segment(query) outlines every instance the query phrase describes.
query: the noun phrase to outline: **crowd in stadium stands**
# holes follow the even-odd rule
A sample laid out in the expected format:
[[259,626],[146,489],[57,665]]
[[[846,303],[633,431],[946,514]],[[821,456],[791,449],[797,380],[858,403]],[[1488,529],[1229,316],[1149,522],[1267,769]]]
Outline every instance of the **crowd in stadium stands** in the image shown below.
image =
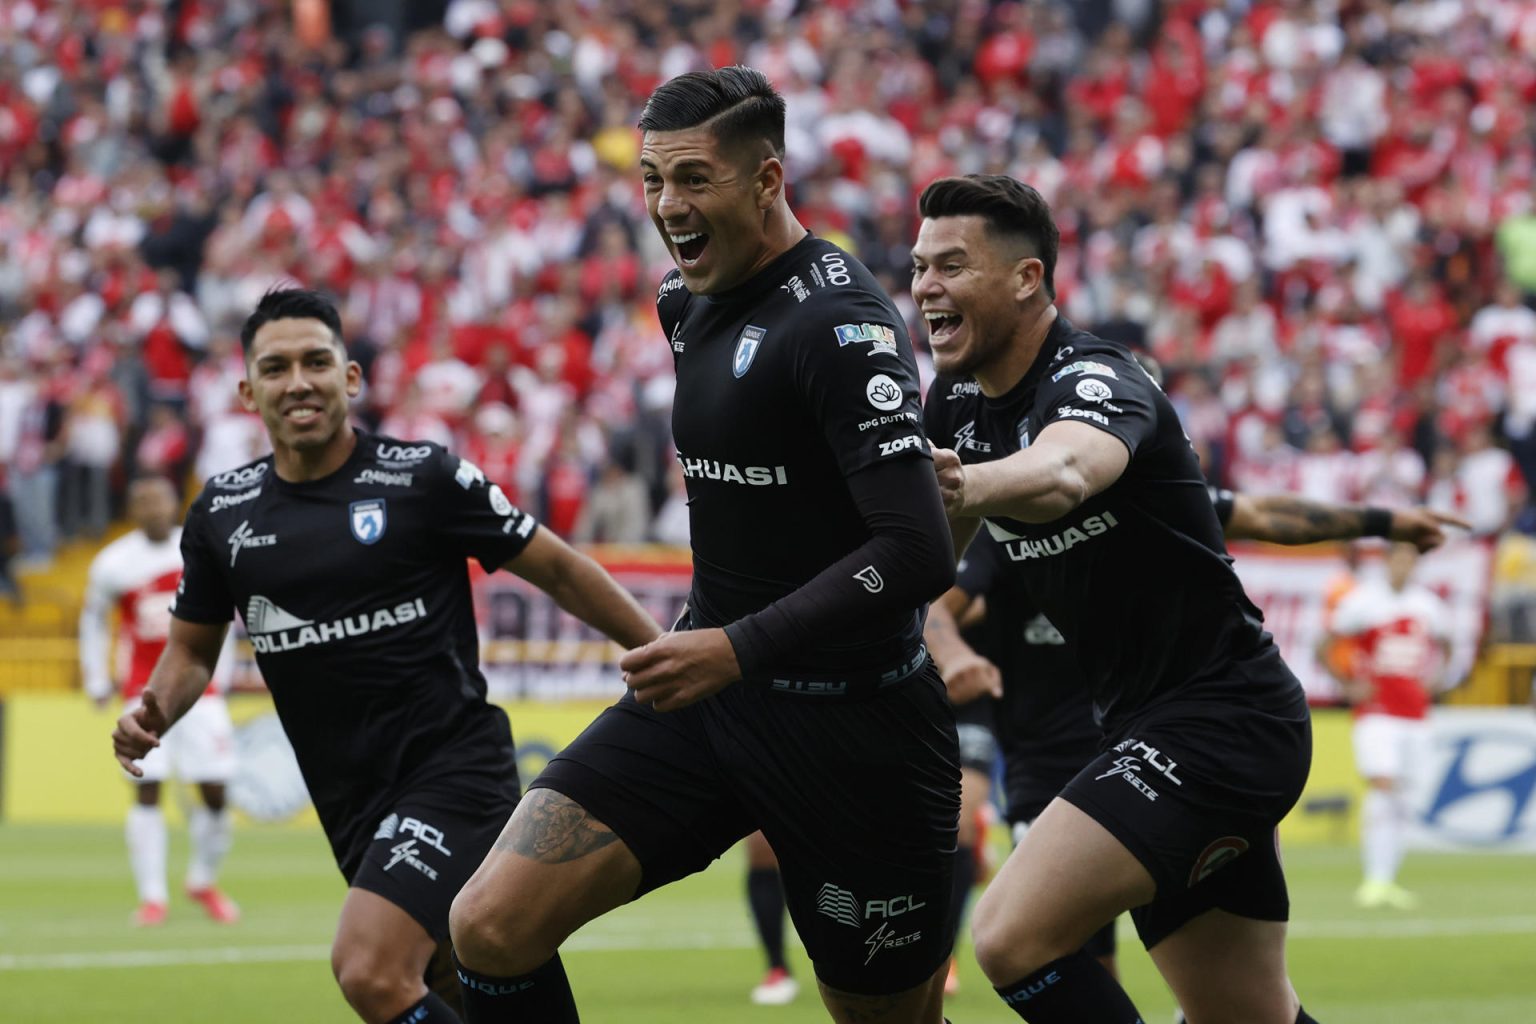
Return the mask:
[[788,168],[801,221],[857,253],[893,292],[923,341],[906,288],[917,191],[943,173],[1008,172],[1042,190],[1062,227],[1059,303],[1072,320],[1155,355],[1212,480],[1256,492],[1286,490],[1329,501],[1424,502],[1463,513],[1483,535],[1533,525],[1525,504],[1536,456],[1536,6],[1518,0],[1088,0],[1069,2],[706,0],[378,4],[396,23],[340,24],[325,38],[278,0],[9,0],[0,18],[0,453],[8,513],[23,562],[46,562],[60,537],[102,535],[130,470],[151,467],[196,480],[257,456],[263,432],[236,403],[240,321],[269,286],[291,280],[333,292],[344,309],[346,338],[367,376],[357,416],[388,434],[455,443],[557,531],[582,540],[683,542],[687,516],[668,442],[671,356],[655,320],[654,287],[671,263],[646,219],[637,168],[639,105],[658,82],[689,69],[744,61],[765,71],[789,100]]

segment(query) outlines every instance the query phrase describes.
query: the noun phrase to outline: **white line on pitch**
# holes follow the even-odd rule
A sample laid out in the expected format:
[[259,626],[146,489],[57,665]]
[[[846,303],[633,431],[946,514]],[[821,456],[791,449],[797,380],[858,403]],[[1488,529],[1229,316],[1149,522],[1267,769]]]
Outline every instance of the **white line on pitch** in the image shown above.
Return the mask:
[[[49,954],[0,954],[0,971],[45,970],[68,970],[319,961],[329,958],[329,946],[315,945],[235,946],[183,949],[80,952]],[[1481,918],[1445,919],[1384,918],[1378,922],[1340,921],[1293,922],[1289,931],[1296,938],[1384,939],[1536,933],[1536,915]],[[676,951],[700,949],[754,949],[756,943],[746,930],[711,932],[676,932],[655,943],[637,942],[633,935],[596,933],[576,936],[562,947],[568,951]]]

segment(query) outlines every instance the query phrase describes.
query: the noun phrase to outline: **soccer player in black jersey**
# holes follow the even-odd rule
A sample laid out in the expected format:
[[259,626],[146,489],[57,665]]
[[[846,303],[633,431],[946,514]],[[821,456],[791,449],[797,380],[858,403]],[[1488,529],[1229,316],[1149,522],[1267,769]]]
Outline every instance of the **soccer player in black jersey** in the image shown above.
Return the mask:
[[1039,608],[1062,634],[1104,732],[1106,747],[1045,809],[978,903],[972,927],[978,961],[1007,1004],[1027,1021],[1132,1023],[1139,1013],[1113,977],[1081,947],[1093,933],[1128,908],[1154,961],[1192,1020],[1276,1024],[1307,1020],[1285,971],[1284,946],[1288,899],[1274,839],[1275,827],[1298,798],[1310,767],[1311,737],[1307,703],[1233,571],[1197,459],[1168,400],[1124,349],[1072,327],[1055,309],[1052,280],[1059,237],[1046,204],[1034,190],[1002,175],[937,180],[921,196],[911,292],[928,322],[938,377],[924,412],[928,435],[964,438],[956,450],[935,450],[935,464],[958,550],[984,525]]
[[[113,737],[117,758],[130,773],[206,688],[233,610],[241,611],[263,673],[343,876],[350,884],[332,949],[332,969],[348,1002],[365,1021],[445,1022],[460,1019],[424,982],[424,974],[445,938],[451,899],[485,854],[519,798],[515,753],[505,714],[486,702],[466,563],[473,557],[489,571],[504,566],[547,591],[559,604],[628,648],[657,636],[660,628],[595,562],[573,550],[513,505],[478,468],[434,444],[374,436],[350,426],[347,401],[360,390],[359,364],[347,360],[336,309],[315,293],[293,289],[268,293],[242,328],[248,376],[239,383],[243,405],[261,416],[272,443],[273,455],[212,478],[188,514],[181,543],[185,568],[174,604],[169,643],[144,692],[142,707],[120,718]],[[460,994],[444,970],[453,1003]]]
[[[994,728],[1003,763],[1004,809],[1016,843],[1066,784],[1101,751],[1102,733],[1064,637],[1032,602],[1021,578],[1010,571],[1002,545],[983,532],[973,541],[957,569],[957,585],[931,606],[924,632],[929,648],[956,700],[956,680],[990,673],[1002,680],[997,698],[974,700],[956,710],[981,705]],[[1468,527],[1462,520],[1425,508],[1380,509],[1333,505],[1287,495],[1256,496],[1210,490],[1225,537],[1296,545],[1380,535],[1429,551],[1446,541],[1445,526]],[[1086,950],[1114,973],[1115,930],[1113,920],[1084,943]],[[963,437],[930,437],[938,445],[962,443]]]
[[575,1008],[554,953],[580,924],[700,868],[759,827],[780,858],[789,911],[814,964],[824,1001],[836,1021],[938,1023],[959,796],[959,765],[953,713],[921,641],[921,607],[953,581],[953,559],[920,417],[915,359],[898,311],[863,265],[800,226],[785,199],[783,100],[756,70],[729,68],[680,76],[658,87],[642,113],[641,169],[649,211],[679,269],[660,284],[657,310],[677,368],[673,434],[688,487],[694,574],[687,616],[676,629],[621,660],[630,688],[536,778],[492,853],[454,903],[453,935],[471,1020],[575,1021]]

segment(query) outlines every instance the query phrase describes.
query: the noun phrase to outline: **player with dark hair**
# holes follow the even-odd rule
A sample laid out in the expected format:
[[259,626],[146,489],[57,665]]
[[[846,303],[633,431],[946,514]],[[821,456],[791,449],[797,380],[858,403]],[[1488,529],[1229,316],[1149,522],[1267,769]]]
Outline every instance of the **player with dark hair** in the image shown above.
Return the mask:
[[[992,718],[1003,761],[1004,807],[1016,844],[1051,801],[1101,750],[1102,735],[1065,638],[1031,600],[1020,576],[1010,572],[1003,546],[983,532],[973,541],[957,568],[957,585],[931,606],[924,636],[954,695],[954,675],[990,672],[1002,681],[996,700],[977,700]],[[1295,545],[1379,535],[1404,542],[1426,551],[1445,543],[1445,526],[1468,527],[1464,521],[1438,512],[1419,508],[1384,509],[1334,505],[1286,495],[1257,496],[1209,490],[1226,538]],[[1084,948],[1114,974],[1115,928],[1111,921],[1089,939]]]
[[267,293],[242,329],[247,375],[238,385],[243,406],[261,416],[272,443],[273,455],[212,478],[190,511],[182,536],[183,576],[172,610],[169,642],[143,693],[143,705],[120,719],[113,738],[118,759],[132,774],[206,688],[233,610],[241,611],[262,671],[349,890],[332,947],[332,970],[351,1007],[367,1022],[435,1022],[459,1019],[423,980],[447,933],[449,902],[488,849],[519,797],[514,748],[505,713],[486,701],[466,562],[474,557],[488,572],[503,566],[547,591],[560,606],[629,648],[656,637],[656,623],[597,564],[540,527],[474,465],[433,444],[370,435],[349,424],[348,401],[360,391],[360,368],[347,358],[334,306],[316,293],[293,289]]
[[641,170],[650,215],[678,266],[659,286],[658,309],[679,377],[672,426],[688,489],[694,574],[687,615],[673,631],[621,659],[631,692],[607,710],[536,778],[491,855],[454,902],[453,935],[471,1021],[578,1019],[555,950],[582,923],[701,868],[758,828],[779,856],[789,912],[815,966],[822,997],[836,1021],[939,1023],[959,796],[959,763],[953,713],[921,641],[921,607],[954,580],[944,516],[920,422],[915,358],[898,309],[857,259],[805,231],[787,205],[783,159],[784,101],[756,70],[727,68],[681,76],[657,88],[642,114]]
[[1192,1020],[1268,1024],[1307,1021],[1285,970],[1284,943],[1289,904],[1274,838],[1276,826],[1300,795],[1310,765],[1311,733],[1306,699],[1233,571],[1197,459],[1166,396],[1123,348],[1072,327],[1054,308],[1052,279],[1059,237],[1048,207],[1035,190],[1003,175],[936,180],[920,197],[921,226],[913,252],[912,293],[929,327],[938,377],[924,411],[935,444],[935,464],[958,551],[984,523],[1032,600],[1062,635],[1106,737],[1101,751],[1044,810],[978,902],[973,925],[977,959],[1006,1004],[1035,1024],[1096,1021],[1130,1024],[1141,1019],[1127,994],[1082,945],[1127,908],[1152,958]]
[[[99,709],[107,706],[116,677],[126,709],[133,710],[166,643],[171,620],[170,608],[181,573],[179,505],[175,484],[163,474],[140,473],[128,484],[126,509],[135,529],[104,547],[91,562],[79,626],[79,651],[84,690]],[[138,927],[164,924],[168,912],[167,829],[161,806],[161,783],[172,776],[197,786],[202,805],[188,810],[189,857],[184,890],[213,920],[231,924],[239,919],[239,908],[216,886],[218,871],[231,845],[232,829],[226,786],[235,769],[234,731],[220,686],[211,684],[194,705],[175,735],[144,759],[125,827],[130,864],[140,901],[133,920]],[[116,645],[112,640],[107,618],[114,608],[118,618]]]

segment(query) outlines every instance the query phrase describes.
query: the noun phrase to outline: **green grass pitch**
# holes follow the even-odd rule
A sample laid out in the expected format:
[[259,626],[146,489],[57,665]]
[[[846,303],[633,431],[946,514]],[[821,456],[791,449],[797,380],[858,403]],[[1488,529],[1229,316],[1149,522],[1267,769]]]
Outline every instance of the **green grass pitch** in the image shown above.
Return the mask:
[[[216,926],[184,899],[174,896],[168,925],[148,932],[129,927],[132,891],[118,827],[0,826],[0,999],[4,1020],[37,1024],[99,1022],[341,1022],[352,1020],[328,973],[327,949],[344,889],[320,835],[296,829],[245,829],[239,833],[224,879],[246,915],[237,927]],[[1410,1021],[1521,1024],[1536,1022],[1536,857],[1410,854],[1401,880],[1423,899],[1414,912],[1360,911],[1350,901],[1358,870],[1353,848],[1312,846],[1286,851],[1294,902],[1291,973],[1311,1013],[1324,1024],[1398,1024]],[[758,1008],[746,1000],[762,969],[743,899],[742,861],[735,852],[711,869],[586,928],[567,946],[566,963],[588,1024],[702,1021],[796,1024],[826,1020],[810,985],[789,1008]],[[1169,1021],[1173,1002],[1129,931],[1122,930],[1122,965],[1128,987],[1150,1024]],[[962,991],[946,1008],[955,1024],[1005,1024],[1018,1019],[1002,1009],[962,946]],[[172,833],[173,883],[185,862],[184,837]],[[812,976],[798,948],[795,961],[803,984]]]

